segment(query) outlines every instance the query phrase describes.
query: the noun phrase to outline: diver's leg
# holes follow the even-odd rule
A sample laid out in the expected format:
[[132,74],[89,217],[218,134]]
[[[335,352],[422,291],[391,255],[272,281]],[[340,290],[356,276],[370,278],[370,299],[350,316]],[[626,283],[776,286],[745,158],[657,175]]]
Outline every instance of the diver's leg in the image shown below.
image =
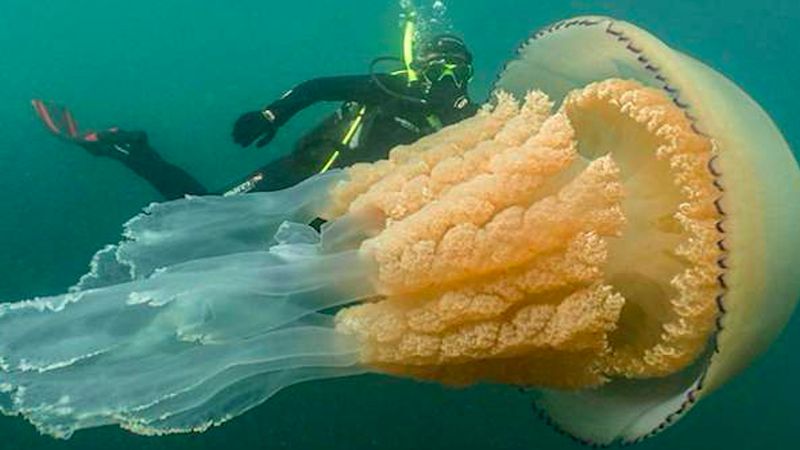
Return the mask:
[[182,197],[187,194],[201,195],[209,193],[207,189],[190,174],[183,169],[165,160],[149,145],[146,133],[139,131],[129,131],[116,130],[97,133],[97,140],[78,142],[81,146],[96,155],[110,157],[119,161],[154,187],[165,199],[170,200]]
[[142,131],[129,131],[113,128],[98,132],[90,132],[80,131],[77,122],[67,108],[37,99],[30,101],[34,110],[40,120],[53,135],[83,148],[95,156],[103,156],[118,160],[148,182],[168,200],[179,198],[187,194],[203,195],[208,190],[186,171],[166,161],[149,145],[146,133]]

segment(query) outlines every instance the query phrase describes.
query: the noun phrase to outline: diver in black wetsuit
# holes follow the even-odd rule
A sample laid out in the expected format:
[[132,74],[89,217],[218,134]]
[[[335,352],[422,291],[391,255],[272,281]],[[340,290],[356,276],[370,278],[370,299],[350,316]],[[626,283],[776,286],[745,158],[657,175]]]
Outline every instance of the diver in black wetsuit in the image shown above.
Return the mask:
[[[255,190],[264,191],[282,189],[293,185],[314,174],[360,161],[372,161],[386,157],[390,149],[398,145],[411,143],[423,136],[475,114],[478,108],[468,97],[467,86],[472,76],[472,56],[461,39],[450,35],[441,35],[429,40],[412,62],[406,62],[406,70],[390,74],[318,78],[302,83],[262,110],[245,113],[235,122],[233,139],[238,145],[263,147],[271,141],[281,126],[302,109],[320,101],[339,101],[344,103],[340,109],[300,140],[292,153],[272,161],[242,182],[219,193],[234,194]],[[188,173],[164,160],[149,144],[145,132],[111,129],[95,133],[79,133],[70,112],[34,100],[34,107],[42,120],[54,133],[81,146],[93,154],[110,157],[120,161],[147,181],[167,199],[175,199],[187,194],[207,194],[211,192]]]

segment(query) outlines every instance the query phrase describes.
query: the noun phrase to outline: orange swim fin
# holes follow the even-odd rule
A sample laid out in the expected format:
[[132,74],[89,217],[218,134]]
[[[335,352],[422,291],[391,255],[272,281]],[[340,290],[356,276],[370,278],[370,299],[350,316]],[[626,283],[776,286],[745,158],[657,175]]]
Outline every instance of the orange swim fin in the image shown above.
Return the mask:
[[[37,99],[32,99],[31,104],[39,119],[51,133],[60,138],[73,142],[94,142],[98,141],[98,136],[97,132],[91,131],[80,131],[78,124],[69,109],[63,106]],[[105,130],[113,133],[119,130],[115,127]]]
[[31,103],[38,117],[51,133],[63,138],[70,139],[77,139],[79,135],[77,123],[71,113],[67,108],[58,105],[46,103],[38,99],[33,99]]

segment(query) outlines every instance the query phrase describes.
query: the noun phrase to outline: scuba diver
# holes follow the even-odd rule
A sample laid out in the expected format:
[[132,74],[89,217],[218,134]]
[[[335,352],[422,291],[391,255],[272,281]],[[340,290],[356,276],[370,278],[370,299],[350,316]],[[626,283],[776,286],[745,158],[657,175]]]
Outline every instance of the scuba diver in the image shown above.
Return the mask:
[[[436,36],[421,46],[415,57],[413,48],[414,24],[410,20],[405,27],[404,58],[381,57],[374,60],[367,75],[328,77],[313,79],[300,84],[263,109],[243,114],[236,122],[232,134],[235,142],[244,147],[254,144],[261,148],[272,140],[280,127],[303,109],[318,102],[329,101],[343,102],[340,109],[300,139],[291,153],[274,160],[234,186],[214,193],[228,195],[251,191],[279,190],[293,185],[315,174],[361,161],[370,162],[386,157],[390,149],[398,145],[411,143],[423,136],[475,114],[479,108],[468,98],[467,87],[473,73],[471,54],[461,38],[448,34]],[[201,195],[213,193],[184,170],[166,161],[149,145],[146,133],[142,131],[129,131],[113,128],[98,132],[81,132],[69,110],[34,99],[33,105],[38,116],[52,133],[87,150],[94,155],[110,157],[121,162],[147,181],[168,201],[188,194]],[[391,73],[374,73],[375,65],[392,60],[403,62],[406,69]]]

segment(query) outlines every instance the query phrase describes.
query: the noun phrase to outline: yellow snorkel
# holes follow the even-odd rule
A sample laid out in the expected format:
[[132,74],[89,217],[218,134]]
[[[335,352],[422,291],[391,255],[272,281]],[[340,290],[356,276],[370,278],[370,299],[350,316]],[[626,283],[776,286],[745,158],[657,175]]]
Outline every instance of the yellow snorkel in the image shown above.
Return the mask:
[[412,67],[414,59],[414,45],[416,29],[416,12],[412,10],[408,10],[405,15],[406,22],[405,23],[404,39],[403,44],[403,58],[406,69],[409,84],[418,80],[418,76],[416,72]]
[[425,99],[412,96],[393,90],[385,85],[376,75],[375,68],[379,63],[388,62],[401,62],[404,68],[390,73],[395,76],[404,75],[409,86],[418,83],[421,79],[420,75],[414,68],[416,65],[415,45],[417,30],[417,26],[416,21],[418,17],[416,11],[410,6],[406,6],[402,16],[404,23],[403,47],[402,58],[395,56],[384,56],[376,58],[370,64],[369,72],[375,84],[388,95],[403,100],[414,103],[423,104],[427,103]]

